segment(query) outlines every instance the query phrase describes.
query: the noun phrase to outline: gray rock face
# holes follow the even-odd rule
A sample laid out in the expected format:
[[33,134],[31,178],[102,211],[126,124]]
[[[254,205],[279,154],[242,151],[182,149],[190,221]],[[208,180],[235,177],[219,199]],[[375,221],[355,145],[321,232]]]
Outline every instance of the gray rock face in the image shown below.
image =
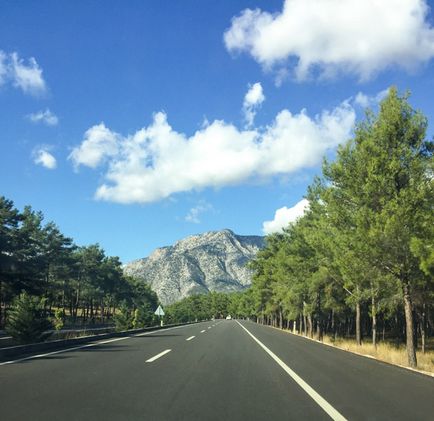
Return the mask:
[[191,236],[179,241],[175,245],[156,249],[149,257],[132,261],[124,266],[124,273],[135,277],[148,283],[157,294],[162,304],[169,304],[191,295],[210,291],[225,292],[239,291],[251,285],[251,271],[245,266],[264,245],[264,237],[258,236],[240,236],[227,229],[222,231],[208,232],[203,234]]

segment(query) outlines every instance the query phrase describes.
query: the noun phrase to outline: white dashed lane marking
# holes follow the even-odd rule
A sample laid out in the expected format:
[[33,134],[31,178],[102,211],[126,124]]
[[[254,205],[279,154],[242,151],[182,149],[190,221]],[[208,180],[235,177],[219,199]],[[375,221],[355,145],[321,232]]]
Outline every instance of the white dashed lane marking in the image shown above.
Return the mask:
[[148,363],[154,362],[156,360],[168,353],[171,352],[171,349],[166,349],[168,350],[162,351],[162,352],[147,360],[145,361]]

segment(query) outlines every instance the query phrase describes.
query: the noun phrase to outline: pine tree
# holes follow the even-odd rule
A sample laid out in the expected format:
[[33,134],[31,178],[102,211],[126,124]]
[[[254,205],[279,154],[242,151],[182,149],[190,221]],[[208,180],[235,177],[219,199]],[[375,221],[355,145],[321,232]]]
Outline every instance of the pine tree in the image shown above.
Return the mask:
[[13,307],[9,312],[6,327],[6,332],[18,342],[22,344],[41,342],[47,338],[50,334],[48,330],[52,328],[52,324],[44,314],[43,305],[42,300],[23,292],[14,300]]
[[432,207],[426,205],[432,200],[433,181],[431,172],[433,143],[425,141],[427,121],[423,115],[413,110],[408,102],[408,95],[400,96],[395,88],[391,88],[387,97],[382,101],[378,115],[368,113],[366,120],[357,127],[354,139],[339,149],[337,159],[331,166],[325,166],[324,171],[329,187],[324,198],[329,214],[335,214],[334,223],[342,234],[337,240],[349,251],[356,251],[342,261],[349,263],[349,271],[358,274],[354,281],[361,291],[367,286],[362,283],[367,273],[372,280],[372,275],[366,270],[372,265],[386,277],[400,285],[406,321],[406,337],[409,366],[417,366],[414,338],[413,302],[416,290],[421,288],[424,281],[419,261],[410,247],[426,236],[426,218],[432,218]]

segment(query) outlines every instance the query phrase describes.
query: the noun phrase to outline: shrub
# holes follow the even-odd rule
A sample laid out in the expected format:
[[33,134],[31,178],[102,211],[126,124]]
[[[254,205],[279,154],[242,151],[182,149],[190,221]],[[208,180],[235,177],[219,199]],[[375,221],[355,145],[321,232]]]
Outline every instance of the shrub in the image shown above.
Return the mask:
[[132,328],[132,318],[131,313],[127,307],[123,305],[120,309],[119,313],[115,314],[114,318],[116,331],[122,331],[127,330]]
[[46,332],[53,327],[51,323],[44,313],[43,306],[43,301],[37,297],[31,296],[24,292],[14,299],[12,310],[8,311],[8,316],[6,326],[6,332],[16,340],[20,344],[34,343],[43,341],[51,335],[51,332]]

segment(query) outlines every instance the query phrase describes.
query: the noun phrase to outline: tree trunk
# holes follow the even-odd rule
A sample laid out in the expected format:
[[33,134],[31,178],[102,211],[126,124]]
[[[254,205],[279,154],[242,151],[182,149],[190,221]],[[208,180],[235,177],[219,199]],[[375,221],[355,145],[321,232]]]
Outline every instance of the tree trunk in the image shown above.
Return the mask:
[[283,317],[282,310],[283,309],[279,308],[279,325],[280,329],[283,329]]
[[404,280],[402,287],[403,287],[403,292],[404,306],[406,326],[406,345],[407,351],[408,363],[410,367],[417,367],[417,362],[415,346],[414,341],[414,332],[413,311],[413,307],[411,299],[410,290],[410,286],[408,281]]
[[76,299],[74,315],[74,322],[78,315],[78,311],[80,298],[80,283],[78,283],[78,285],[76,293]]
[[372,343],[375,348],[377,347],[377,326],[376,307],[375,297],[373,293],[371,299],[372,324]]
[[357,302],[356,305],[356,341],[357,345],[361,346],[361,309],[360,302]]
[[422,313],[420,319],[420,323],[421,341],[421,350],[423,354],[425,354],[426,338],[426,303],[423,303],[422,308]]
[[316,338],[318,341],[322,341],[323,337],[322,328],[322,323],[320,319],[317,320],[317,325]]
[[316,338],[318,341],[322,341],[322,317],[321,300],[321,296],[319,292],[317,295],[317,312],[316,310],[317,315],[316,334]]
[[311,338],[313,338],[313,334],[312,317],[310,313],[307,316],[308,332],[308,336]]
[[101,323],[104,323],[104,321],[105,313],[104,315],[105,309],[104,303],[105,302],[101,301],[100,306],[101,309],[100,318]]
[[333,336],[334,340],[336,340],[337,332],[335,320],[335,313],[333,309],[331,312],[331,329]]

